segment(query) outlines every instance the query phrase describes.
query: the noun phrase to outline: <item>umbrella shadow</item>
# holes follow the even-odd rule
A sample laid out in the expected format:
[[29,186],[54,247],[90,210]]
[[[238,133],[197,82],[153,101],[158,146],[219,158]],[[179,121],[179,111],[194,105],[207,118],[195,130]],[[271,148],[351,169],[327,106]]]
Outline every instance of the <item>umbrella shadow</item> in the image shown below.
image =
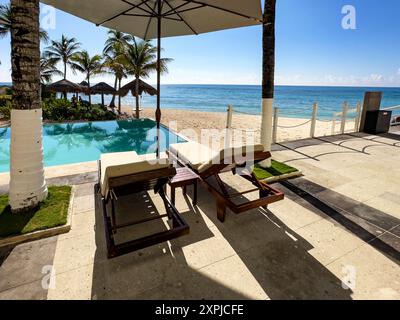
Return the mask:
[[[272,211],[262,208],[255,209],[240,215],[228,214],[226,221],[222,224],[217,219],[215,203],[210,202],[209,194],[199,200],[199,208],[213,221],[220,232],[237,254],[240,259],[270,299],[328,299],[347,300],[351,299],[352,290],[343,289],[341,280],[308,252],[314,247],[298,234],[283,223]],[[232,193],[239,192],[236,188],[229,188]],[[242,197],[239,201],[248,201],[248,197]]]
[[[180,211],[191,227],[189,235],[111,260],[106,260],[104,231],[100,207],[96,203],[96,240],[97,248],[93,272],[92,293],[96,299],[222,299],[264,299],[268,297],[272,299],[351,299],[351,291],[342,289],[341,281],[309,253],[312,246],[275,217],[271,220],[272,213],[258,209],[242,215],[229,215],[227,221],[222,225],[216,218],[216,211],[211,196],[200,187],[198,207],[191,206],[191,199],[185,196],[187,208]],[[158,202],[155,197],[150,197],[147,203],[151,208]],[[131,211],[133,201],[128,201]],[[134,201],[136,213],[138,203]]]
[[[96,217],[95,233],[97,250],[94,259],[92,286],[92,298],[97,299],[215,299],[221,298],[230,299],[248,299],[245,295],[226,286],[203,274],[187,261],[183,250],[183,246],[213,238],[214,235],[205,224],[199,221],[199,217],[190,209],[183,215],[190,225],[195,226],[187,236],[124,255],[110,260],[106,258],[104,227],[100,201],[96,199],[95,213]],[[150,196],[150,193],[142,193],[138,199],[136,195],[123,198],[119,208],[127,220],[132,219],[139,214],[160,214],[165,213],[160,209],[160,199]],[[129,228],[122,234],[116,236],[120,240],[129,236],[130,239],[137,237],[141,232],[149,232],[155,228],[159,231],[166,230],[166,225],[161,221],[157,220],[152,226],[143,226],[139,229],[134,230]],[[131,210],[134,202],[134,212]],[[135,215],[129,215],[129,211]]]

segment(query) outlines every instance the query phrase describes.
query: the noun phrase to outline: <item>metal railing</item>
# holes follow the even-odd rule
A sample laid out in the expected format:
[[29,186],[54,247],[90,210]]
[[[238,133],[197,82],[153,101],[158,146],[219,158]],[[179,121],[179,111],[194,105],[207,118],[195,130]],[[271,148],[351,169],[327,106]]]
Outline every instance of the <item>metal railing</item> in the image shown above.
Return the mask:
[[[317,122],[322,122],[331,123],[331,130],[327,129],[324,135],[344,134],[346,132],[357,132],[359,131],[361,116],[361,102],[357,103],[356,107],[351,109],[346,101],[343,105],[341,112],[335,112],[332,117],[332,119],[318,119],[318,103],[314,103],[312,108],[311,119],[305,119],[300,123],[296,123],[292,125],[285,125],[279,124],[280,116],[280,108],[274,107],[273,118],[272,140],[274,143],[281,142],[279,139],[279,130],[287,130],[299,128],[305,126],[310,126],[307,136],[301,138],[313,138],[317,136],[317,128],[318,130]],[[232,106],[228,106],[227,124],[226,129],[232,129],[232,115],[234,111],[239,114],[250,115],[249,113],[237,110],[234,110]],[[341,125],[338,131],[337,129],[337,125]],[[347,128],[349,124],[351,124],[351,128]],[[352,115],[350,122],[350,115]],[[230,135],[228,139],[231,139]]]

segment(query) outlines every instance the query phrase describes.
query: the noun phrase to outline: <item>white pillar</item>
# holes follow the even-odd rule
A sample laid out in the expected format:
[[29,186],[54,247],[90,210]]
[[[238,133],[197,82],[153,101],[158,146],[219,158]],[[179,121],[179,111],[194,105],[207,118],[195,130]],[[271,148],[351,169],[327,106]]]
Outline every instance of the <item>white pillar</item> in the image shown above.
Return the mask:
[[[273,104],[274,98],[266,98],[262,100],[262,111],[261,134],[261,142],[264,147],[264,151],[271,151],[272,141],[273,116]],[[271,159],[268,159],[260,163],[260,166],[265,167],[271,167]]]
[[313,138],[315,137],[316,121],[317,120],[318,104],[316,103],[314,103],[313,108],[311,123],[310,133],[310,137]]
[[31,207],[36,205],[47,197],[48,192],[44,176],[42,138],[42,109],[24,110],[19,110],[13,109],[11,112],[11,132],[10,155],[10,181],[9,202],[13,211],[17,211],[22,208]]
[[230,105],[229,104],[227,111],[227,122],[226,126],[225,143],[225,148],[229,148],[231,146],[232,138],[231,132],[232,126],[233,107]]
[[272,109],[274,110],[273,121],[273,129],[272,138],[272,142],[275,143],[277,142],[277,133],[278,129],[279,113],[279,108],[275,107],[277,108]]
[[355,126],[354,130],[355,132],[359,132],[361,116],[361,104],[359,101],[357,104],[356,111]]
[[340,130],[341,134],[344,134],[345,132],[346,123],[348,110],[348,104],[346,101],[343,106],[342,116],[341,123],[341,128]]

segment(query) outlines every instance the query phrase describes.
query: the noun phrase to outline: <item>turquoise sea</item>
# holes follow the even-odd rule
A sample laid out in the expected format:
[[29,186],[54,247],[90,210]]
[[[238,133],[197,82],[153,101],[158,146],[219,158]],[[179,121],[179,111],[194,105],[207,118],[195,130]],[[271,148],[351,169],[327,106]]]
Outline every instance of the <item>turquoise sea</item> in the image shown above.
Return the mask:
[[[275,106],[280,108],[280,114],[283,116],[303,118],[308,118],[311,116],[312,106],[314,102],[318,102],[319,106],[319,118],[324,119],[332,118],[332,113],[341,111],[342,105],[346,101],[350,104],[350,108],[355,108],[358,101],[362,102],[365,91],[383,91],[383,96],[382,107],[387,107],[400,105],[400,88],[342,87],[293,86],[276,86]],[[234,110],[245,113],[254,114],[260,114],[261,86],[253,85],[162,85],[161,89],[162,103],[162,108],[195,110],[202,111],[225,112],[228,104],[233,105]],[[142,101],[143,107],[155,107],[156,101],[155,97],[144,95]],[[136,105],[133,97],[129,95],[122,100],[124,105]],[[100,96],[93,96],[93,102],[100,103]],[[110,101],[111,97],[106,95],[106,104]]]
[[[280,114],[290,117],[310,118],[312,110],[312,106],[314,102],[318,102],[319,106],[319,117],[324,119],[331,118],[333,113],[341,111],[342,105],[346,101],[350,104],[350,108],[355,108],[357,103],[363,101],[363,96],[366,91],[383,91],[383,96],[382,107],[387,107],[400,105],[400,88],[372,88],[350,87],[321,87],[299,86],[277,86],[275,96],[275,106],[280,108]],[[261,86],[250,85],[164,85],[161,92],[162,98],[162,108],[172,108],[205,111],[226,111],[227,105],[231,103],[236,111],[253,114],[260,114],[261,92]],[[147,96],[143,96],[143,106],[155,106],[155,98]],[[128,98],[128,102],[132,102],[132,98]]]

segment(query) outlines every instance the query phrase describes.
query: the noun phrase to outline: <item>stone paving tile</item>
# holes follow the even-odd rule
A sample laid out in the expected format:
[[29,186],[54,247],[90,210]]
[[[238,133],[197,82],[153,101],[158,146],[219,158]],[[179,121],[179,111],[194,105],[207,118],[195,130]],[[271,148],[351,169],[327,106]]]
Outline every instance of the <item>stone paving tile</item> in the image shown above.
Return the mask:
[[296,230],[296,233],[311,244],[313,248],[309,251],[318,261],[324,265],[326,265],[357,248],[363,245],[365,242],[347,231],[339,225],[326,220],[321,220],[303,228]]
[[391,260],[371,246],[366,244],[335,261],[326,267],[333,273],[341,276],[344,282],[350,281],[353,288],[351,294],[351,299],[389,299],[400,300],[400,278],[399,265]]
[[349,293],[345,291],[341,288],[341,281],[336,275],[327,270],[325,266],[295,239],[280,237],[268,245],[258,246],[239,254],[239,258],[241,259],[268,296],[270,299],[338,299],[345,300],[350,298]]
[[54,287],[49,289],[47,293],[47,299],[50,300],[85,300],[96,299],[92,295],[92,287],[93,263],[76,269],[61,273],[55,274],[54,279]]
[[383,253],[391,257],[400,264],[400,237],[396,236],[391,233],[387,232],[370,242],[370,245],[375,247],[376,248],[377,248]]
[[399,219],[399,225],[400,223],[400,203],[397,203],[393,201],[391,201],[395,199],[390,200],[387,196],[385,198],[385,195],[381,195],[381,196],[371,199],[365,202],[364,205],[374,208],[391,216],[395,218]]
[[0,291],[0,300],[47,300],[47,294],[48,290],[43,288],[42,280],[38,280],[33,282],[20,285],[16,287],[13,287],[5,291]]
[[74,214],[78,214],[82,212],[86,212],[90,210],[93,210],[95,205],[94,200],[94,195],[92,194],[83,196],[75,197],[74,200]]
[[390,215],[380,211],[376,209],[365,204],[360,204],[356,206],[346,210],[346,211],[363,219],[385,230],[389,230],[399,225],[400,224],[400,220]]
[[394,228],[390,230],[389,231],[389,232],[399,237],[400,237],[400,226],[398,226]]
[[45,275],[43,267],[54,265],[54,257],[56,250],[56,241],[53,241],[58,237],[53,237],[51,238],[45,239],[20,245],[12,249],[5,260],[0,266],[0,292],[26,284],[41,280]]

